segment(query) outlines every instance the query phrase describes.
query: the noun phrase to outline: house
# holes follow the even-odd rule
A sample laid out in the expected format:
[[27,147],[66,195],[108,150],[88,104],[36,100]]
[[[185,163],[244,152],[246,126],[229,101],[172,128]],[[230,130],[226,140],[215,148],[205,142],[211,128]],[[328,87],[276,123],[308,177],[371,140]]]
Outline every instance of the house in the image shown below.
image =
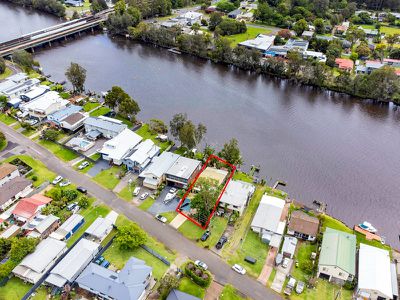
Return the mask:
[[152,189],[157,189],[160,184],[165,180],[165,174],[168,170],[177,160],[180,156],[174,153],[164,151],[158,156],[154,157],[151,163],[139,174],[139,178],[143,179],[143,186]]
[[373,38],[379,35],[379,31],[376,29],[371,29],[360,27],[358,28],[361,29],[365,32],[367,38]]
[[190,26],[196,23],[200,23],[203,16],[202,13],[200,13],[192,11],[187,11],[187,12],[179,16],[179,18],[181,18],[185,20],[186,24]]
[[309,41],[303,40],[301,40],[289,39],[284,46],[271,46],[265,53],[265,55],[275,57],[280,57],[284,58],[286,57],[288,52],[293,51],[297,51],[302,53],[307,57],[309,56],[313,57],[312,55],[316,56],[321,59],[324,59],[322,55],[318,52],[314,52],[314,53],[310,51],[308,54],[304,54],[307,50],[309,45]]
[[255,186],[249,183],[243,181],[235,180],[230,180],[225,190],[220,199],[219,206],[221,207],[225,207],[229,210],[236,211],[241,215],[248,204],[251,198],[255,191]]
[[16,205],[12,212],[13,217],[19,222],[24,223],[31,220],[40,212],[42,208],[46,206],[53,199],[37,194],[28,198],[24,198],[19,201]]
[[82,110],[83,108],[80,106],[74,105],[70,105],[60,110],[54,112],[47,117],[47,121],[56,125],[59,126],[61,125],[61,121],[69,116]]
[[160,147],[154,144],[154,143],[151,139],[147,139],[139,144],[134,148],[132,153],[127,156],[124,160],[124,164],[126,165],[128,170],[131,170],[138,173],[143,172],[144,168],[148,166],[153,158],[160,153]]
[[239,17],[242,13],[241,9],[236,9],[228,13],[228,18],[235,19]]
[[141,300],[145,299],[146,291],[150,286],[152,275],[152,267],[146,265],[144,261],[131,257],[120,271],[116,272],[93,263],[90,264],[79,276],[76,281],[79,287],[103,299],[128,300]]
[[32,182],[24,177],[15,177],[0,187],[0,210],[4,211],[10,206],[16,202],[17,200],[26,196],[33,191],[32,186]]
[[36,217],[28,223],[26,223],[23,227],[23,229],[29,232],[26,236],[33,238],[38,238],[42,239],[46,238],[58,227],[60,223],[60,219],[53,215],[51,214],[47,216],[43,215],[34,216]]
[[336,66],[340,69],[342,70],[351,72],[353,69],[354,68],[354,64],[353,60],[345,58],[336,58],[335,61]]
[[24,104],[21,104],[20,107],[21,111],[25,112],[32,117],[37,118],[41,120],[45,118],[49,115],[57,111],[65,108],[69,102],[69,101],[61,98],[58,92],[54,91],[50,91],[40,96],[34,100]]
[[165,299],[168,300],[200,300],[200,298],[193,296],[184,292],[180,291],[176,289],[172,289],[167,298]]
[[66,220],[55,232],[51,233],[50,237],[60,240],[68,240],[83,224],[85,220],[84,220],[83,216],[82,216],[78,214],[74,214]]
[[4,231],[1,233],[0,238],[2,238],[6,239],[14,237],[18,235],[21,231],[21,227],[17,226],[18,225],[13,224]]
[[384,299],[394,299],[391,276],[392,277],[390,253],[386,250],[374,247],[361,243],[359,248],[358,277],[357,286],[355,294],[359,299],[379,300]]
[[228,175],[228,171],[227,170],[219,169],[211,167],[206,167],[200,174],[198,178],[198,179],[205,178],[207,178],[216,181],[218,185],[222,185]]
[[142,137],[137,134],[129,129],[126,128],[116,136],[110,140],[105,142],[102,148],[98,152],[102,154],[102,158],[105,160],[110,161],[117,165],[121,165],[125,157],[139,144],[142,139]]
[[67,250],[66,243],[49,237],[41,241],[37,246],[34,252],[28,255],[13,269],[12,273],[23,280],[32,284],[36,284],[42,276],[46,274],[60,256]]
[[327,58],[326,55],[321,52],[315,51],[314,51],[307,50],[302,53],[304,59],[312,59],[316,60],[320,62],[326,62]]
[[45,283],[49,285],[54,287],[63,288],[65,284],[72,284],[80,274],[96,256],[100,248],[100,245],[94,242],[88,240],[83,237],[65,256],[51,271],[48,277],[46,278]]
[[50,90],[49,86],[44,85],[40,85],[34,87],[27,92],[20,95],[20,99],[25,102],[27,102],[32,101]]
[[302,34],[302,38],[306,40],[311,40],[313,37],[315,32],[313,31],[304,31]]
[[112,230],[114,226],[113,222],[108,219],[109,218],[98,217],[86,230],[85,232],[87,236],[86,238],[88,239],[99,243],[104,240],[107,236]]
[[396,68],[400,67],[400,59],[394,59],[386,58],[382,60],[385,65],[388,65]]
[[281,199],[267,195],[263,195],[258,208],[254,217],[251,224],[251,229],[255,232],[259,234],[263,242],[268,244],[272,247],[279,248],[286,223],[280,220],[285,206],[285,201]]
[[91,117],[87,118],[84,122],[85,131],[88,138],[94,140],[101,136],[105,138],[109,139],[113,138],[127,128],[127,125],[121,121],[113,118],[104,117],[103,115],[99,117]]
[[347,281],[352,281],[355,275],[356,257],[356,236],[352,234],[336,230],[328,227],[323,236],[318,266],[318,271],[317,276],[339,284],[343,284]]
[[8,99],[17,98],[29,91],[34,87],[39,86],[40,80],[36,78],[31,79],[24,73],[18,73],[9,77],[4,81],[0,83],[0,93],[8,98]]
[[273,44],[274,42],[275,36],[270,36],[262,34],[259,34],[255,39],[247,40],[240,43],[238,44],[241,46],[245,47],[249,49],[255,49],[259,51],[264,54]]
[[63,119],[60,124],[61,129],[62,128],[73,132],[76,131],[83,126],[85,120],[89,117],[88,113],[76,112]]
[[292,235],[298,238],[309,241],[315,241],[318,234],[319,228],[319,219],[311,216],[304,212],[299,210],[294,210],[291,214],[287,230],[287,235]]
[[292,259],[295,253],[297,245],[298,240],[294,237],[285,236],[281,252],[284,257],[287,257]]
[[64,1],[65,5],[69,6],[78,7],[84,6],[83,5],[83,1],[81,0],[66,0]]
[[17,166],[13,165],[9,163],[4,163],[0,165],[0,187],[14,178],[20,176],[19,170],[18,170]]
[[197,160],[192,159],[181,156],[175,161],[165,174],[167,184],[173,186],[184,188],[188,187],[190,183],[197,175],[201,168],[201,162]]

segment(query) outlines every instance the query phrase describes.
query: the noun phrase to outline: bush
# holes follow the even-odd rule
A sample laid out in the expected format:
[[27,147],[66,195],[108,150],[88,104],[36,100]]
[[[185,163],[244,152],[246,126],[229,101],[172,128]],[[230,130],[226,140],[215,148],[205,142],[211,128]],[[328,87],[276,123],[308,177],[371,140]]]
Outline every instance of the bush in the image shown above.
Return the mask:
[[209,272],[195,266],[193,262],[188,262],[185,266],[185,275],[189,277],[198,285],[202,287],[208,287],[210,284],[212,279],[211,274]]
[[206,19],[201,19],[201,25],[204,26],[208,26],[208,23]]
[[34,174],[31,178],[32,181],[36,182],[38,179],[39,178],[35,175]]
[[236,34],[243,33],[247,31],[247,28],[245,22],[241,21],[237,21],[232,19],[225,18],[227,19],[223,19],[221,23],[216,27],[216,32],[221,35],[225,36],[226,35],[231,35]]

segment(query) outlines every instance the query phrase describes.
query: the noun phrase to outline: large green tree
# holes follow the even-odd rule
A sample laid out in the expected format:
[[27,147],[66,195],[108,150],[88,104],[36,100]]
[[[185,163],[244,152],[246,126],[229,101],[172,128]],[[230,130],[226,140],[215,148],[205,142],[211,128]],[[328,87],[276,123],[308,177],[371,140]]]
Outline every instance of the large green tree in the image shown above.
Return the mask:
[[65,73],[65,74],[67,78],[73,86],[74,92],[80,93],[84,91],[84,86],[86,79],[86,69],[79,65],[79,64],[71,62],[70,66],[68,68]]
[[147,234],[135,223],[132,222],[127,225],[120,226],[119,225],[117,234],[115,238],[115,242],[121,250],[132,250],[142,245],[146,242],[147,238]]
[[224,144],[223,149],[219,152],[219,156],[224,159],[230,163],[234,165],[238,165],[242,164],[242,159],[240,151],[238,144],[238,141],[234,138],[229,141],[229,142]]
[[194,216],[198,222],[204,226],[206,223],[214,207],[219,196],[220,190],[218,186],[218,182],[216,180],[208,178],[200,178],[196,183],[196,190],[199,190],[191,200],[191,207],[195,212]]
[[117,109],[120,114],[125,117],[133,121],[135,120],[136,116],[140,111],[140,108],[137,102],[133,99],[119,86],[113,86],[111,90],[107,94],[105,98],[105,104],[113,109]]

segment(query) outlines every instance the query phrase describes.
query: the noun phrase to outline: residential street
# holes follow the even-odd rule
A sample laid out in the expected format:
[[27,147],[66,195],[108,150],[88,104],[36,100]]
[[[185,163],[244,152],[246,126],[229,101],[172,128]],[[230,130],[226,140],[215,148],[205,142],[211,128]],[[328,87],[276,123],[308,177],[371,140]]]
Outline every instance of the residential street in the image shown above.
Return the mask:
[[0,122],[0,130],[4,132],[8,140],[17,144],[26,151],[26,153],[42,161],[49,169],[62,176],[69,179],[74,183],[80,186],[84,186],[93,196],[119,213],[125,215],[130,219],[138,223],[146,231],[168,247],[177,251],[183,256],[187,256],[193,259],[199,259],[203,261],[208,265],[210,270],[215,276],[216,281],[224,284],[229,283],[242,292],[253,299],[261,300],[270,299],[281,299],[281,297],[265,287],[254,279],[247,276],[240,275],[231,270],[231,267],[215,254],[211,251],[200,248],[193,242],[187,239],[171,227],[155,220],[152,216],[142,211],[123,200],[119,198],[112,192],[98,185],[87,176],[74,170],[68,165],[57,158],[50,152],[26,137],[4,124]]

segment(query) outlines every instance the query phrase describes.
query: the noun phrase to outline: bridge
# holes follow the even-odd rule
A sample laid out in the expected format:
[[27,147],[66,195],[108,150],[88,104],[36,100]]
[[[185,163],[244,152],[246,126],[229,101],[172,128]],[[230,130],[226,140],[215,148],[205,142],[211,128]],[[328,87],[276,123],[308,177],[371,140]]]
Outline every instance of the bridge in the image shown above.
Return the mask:
[[77,19],[52,26],[47,28],[23,35],[18,38],[0,43],[0,58],[12,54],[14,51],[32,49],[34,52],[34,48],[47,43],[51,46],[51,42],[64,38],[65,39],[69,36],[89,29],[93,29],[106,20],[109,13],[113,12],[113,9],[108,9],[94,15]]

